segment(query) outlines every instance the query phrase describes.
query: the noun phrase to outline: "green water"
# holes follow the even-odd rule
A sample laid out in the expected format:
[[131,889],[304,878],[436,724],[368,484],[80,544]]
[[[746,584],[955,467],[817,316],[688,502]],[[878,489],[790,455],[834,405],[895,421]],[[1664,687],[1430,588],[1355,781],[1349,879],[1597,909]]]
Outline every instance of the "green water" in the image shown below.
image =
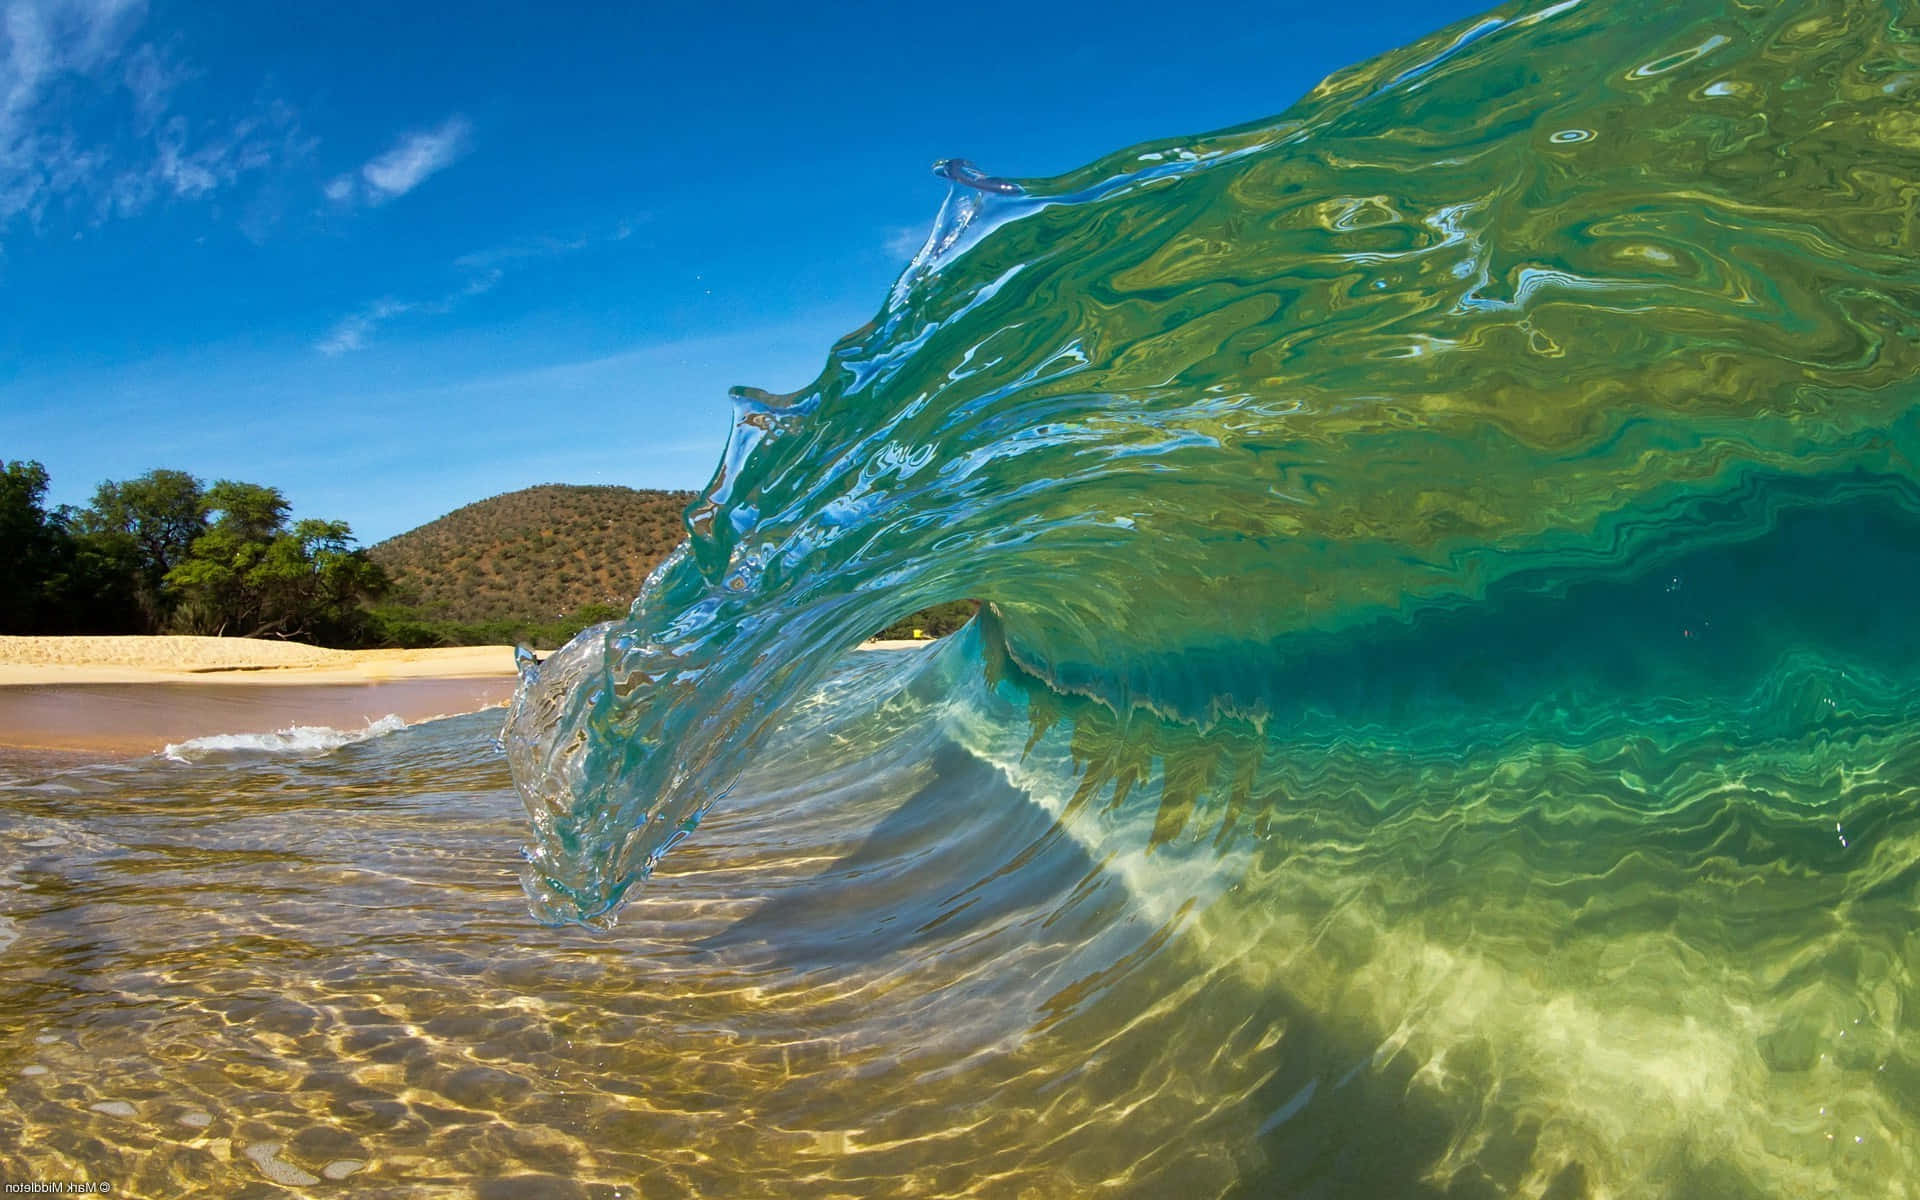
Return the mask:
[[[690,544],[649,582],[627,622],[584,635],[522,697],[510,746],[537,831],[529,894],[554,919],[603,919],[757,754],[757,738],[853,641],[924,604],[972,596],[993,606],[996,639],[1040,686],[1198,724],[1234,720],[1257,727],[1349,680],[1302,678],[1299,665],[1378,647],[1427,613],[1482,611],[1471,650],[1494,676],[1536,671],[1505,644],[1494,595],[1512,579],[1548,596],[1565,584],[1644,577],[1672,557],[1767,540],[1783,512],[1913,510],[1920,285],[1914,250],[1920,135],[1912,93],[1920,12],[1910,5],[1628,4],[1510,7],[1333,78],[1281,118],[1196,140],[1138,147],[1056,180],[1000,181],[963,164],[927,244],[871,324],[840,342],[816,383],[788,397],[741,391],[735,432],[711,488],[689,512]],[[1693,674],[1762,676],[1798,648],[1839,668],[1879,657],[1875,633],[1833,644],[1852,597],[1759,614],[1725,637],[1683,595],[1664,613],[1650,605],[1586,634],[1586,658],[1511,687],[1581,692],[1579,722],[1636,704],[1711,703],[1682,664],[1635,682],[1604,668],[1612,656],[1716,658]],[[1703,651],[1667,644],[1695,616]],[[1451,720],[1507,720],[1466,707]]]

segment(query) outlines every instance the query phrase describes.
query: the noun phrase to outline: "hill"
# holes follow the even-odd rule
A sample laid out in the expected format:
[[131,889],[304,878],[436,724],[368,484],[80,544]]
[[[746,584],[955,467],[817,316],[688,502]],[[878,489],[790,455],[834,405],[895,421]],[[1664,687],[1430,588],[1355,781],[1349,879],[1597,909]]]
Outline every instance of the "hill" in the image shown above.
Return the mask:
[[[695,493],[549,483],[479,501],[371,547],[370,554],[395,583],[387,601],[372,610],[386,643],[407,646],[528,641],[543,647],[557,646],[587,625],[623,614],[648,574],[684,537],[681,515]],[[902,619],[882,632],[883,636],[941,635],[956,628],[972,615],[972,602],[958,602]]]
[[387,571],[396,588],[380,612],[390,626],[418,624],[423,630],[396,630],[394,640],[406,643],[500,639],[502,634],[534,635],[582,614],[598,621],[627,608],[648,572],[685,537],[680,514],[695,497],[692,492],[641,490],[622,487],[545,484],[478,501],[372,547],[369,555]]

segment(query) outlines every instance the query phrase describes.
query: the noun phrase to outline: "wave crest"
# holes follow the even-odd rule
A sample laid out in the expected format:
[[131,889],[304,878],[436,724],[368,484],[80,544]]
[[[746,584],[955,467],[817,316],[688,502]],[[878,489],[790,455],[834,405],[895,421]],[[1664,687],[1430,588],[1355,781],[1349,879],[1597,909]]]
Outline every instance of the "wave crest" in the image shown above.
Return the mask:
[[301,754],[322,753],[408,729],[408,723],[397,715],[389,714],[355,730],[334,727],[293,725],[278,731],[262,733],[232,733],[207,735],[167,744],[160,753],[162,757],[179,763],[192,763],[215,757],[239,754]]

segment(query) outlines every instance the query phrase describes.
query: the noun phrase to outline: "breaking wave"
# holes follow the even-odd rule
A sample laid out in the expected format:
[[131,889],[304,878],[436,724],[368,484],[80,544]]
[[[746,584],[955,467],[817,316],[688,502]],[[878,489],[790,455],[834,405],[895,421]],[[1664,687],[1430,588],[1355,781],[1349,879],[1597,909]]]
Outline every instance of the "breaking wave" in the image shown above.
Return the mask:
[[[1511,1194],[1891,1194],[1920,1174],[1910,924],[1920,870],[1920,626],[1909,613],[1920,579],[1920,10],[1909,4],[1568,3],[1508,7],[1331,78],[1283,116],[1204,137],[1139,146],[1053,180],[1002,180],[961,161],[939,167],[951,190],[925,245],[869,324],[837,343],[817,380],[790,396],[740,389],[720,470],[687,517],[689,540],[649,580],[630,613],[525,670],[504,740],[535,831],[523,883],[542,920],[609,925],[660,861],[744,775],[822,756],[856,762],[912,747],[925,770],[872,770],[904,806],[932,771],[988,771],[1044,814],[1046,832],[974,882],[1017,874],[1065,837],[1213,979],[1354,1051],[1338,1065],[1292,1064],[1251,1137],[1280,1189],[1326,1177],[1291,1120],[1384,1073],[1445,1117],[1403,1149],[1430,1184]],[[849,667],[861,638],[918,608],[965,597],[985,602],[975,623],[931,652]]]
[[408,723],[397,715],[390,714],[353,730],[324,726],[293,725],[278,731],[262,733],[232,733],[208,735],[166,745],[160,753],[163,758],[182,763],[198,762],[212,757],[254,754],[303,754],[322,753],[408,729]]

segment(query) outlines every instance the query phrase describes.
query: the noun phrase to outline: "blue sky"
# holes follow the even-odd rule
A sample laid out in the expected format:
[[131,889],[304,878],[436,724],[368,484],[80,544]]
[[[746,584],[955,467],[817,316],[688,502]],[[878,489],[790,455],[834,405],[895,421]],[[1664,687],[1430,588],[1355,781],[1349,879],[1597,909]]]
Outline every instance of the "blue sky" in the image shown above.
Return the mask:
[[789,390],[811,379],[835,337],[867,320],[920,240],[945,191],[927,170],[936,157],[966,156],[997,175],[1052,175],[1135,142],[1233,125],[1282,111],[1325,74],[1483,10],[1484,3],[1169,3],[698,5],[141,3],[137,0],[0,0],[0,459],[37,458],[52,472],[54,502],[84,503],[98,482],[163,467],[281,486],[300,515],[345,518],[368,543],[485,496],[544,481],[692,488],[705,484],[724,442],[732,384]]

